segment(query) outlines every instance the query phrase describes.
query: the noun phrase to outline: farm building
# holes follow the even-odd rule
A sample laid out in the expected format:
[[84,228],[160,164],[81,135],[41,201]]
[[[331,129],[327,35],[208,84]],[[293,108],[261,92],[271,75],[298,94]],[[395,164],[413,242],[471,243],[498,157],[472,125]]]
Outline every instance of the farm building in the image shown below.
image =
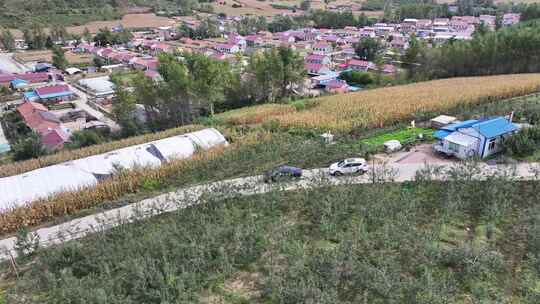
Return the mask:
[[146,167],[155,168],[171,160],[188,158],[195,154],[198,149],[208,150],[213,147],[229,145],[221,133],[215,129],[211,128],[167,138],[139,145],[128,147],[89,157],[42,168],[14,176],[0,178],[0,209],[5,210],[12,207],[21,206],[35,200],[47,198],[56,193],[75,190],[95,185],[102,179],[112,175],[120,167],[127,169]]
[[35,94],[41,102],[53,102],[69,100],[75,98],[75,93],[70,90],[69,86],[63,84],[61,85],[54,85],[37,88],[34,91]]
[[519,130],[519,127],[504,117],[499,117],[485,120],[470,120],[458,123],[448,125],[435,132],[434,137],[439,140],[433,147],[435,151],[462,159],[477,156],[481,158],[485,158],[501,151],[503,140]]
[[110,96],[114,94],[115,85],[111,82],[109,76],[104,76],[106,77],[88,78],[79,80],[78,83],[80,86],[84,87],[86,92],[96,97],[105,97]]

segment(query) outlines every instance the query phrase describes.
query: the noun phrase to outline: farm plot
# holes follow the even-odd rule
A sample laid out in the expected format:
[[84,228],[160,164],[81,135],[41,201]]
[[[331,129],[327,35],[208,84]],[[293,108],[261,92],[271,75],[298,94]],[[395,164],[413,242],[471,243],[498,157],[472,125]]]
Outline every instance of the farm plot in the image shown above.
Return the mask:
[[[538,91],[540,84],[540,74],[520,74],[518,75],[505,75],[497,76],[456,78],[424,82],[408,85],[362,91],[355,93],[329,96],[318,98],[312,101],[315,105],[303,111],[294,111],[284,114],[279,112],[255,119],[256,115],[250,120],[250,113],[260,113],[260,106],[230,114],[226,117],[228,122],[255,121],[263,123],[269,121],[276,121],[283,128],[304,128],[342,132],[350,132],[356,129],[364,128],[383,127],[404,120],[413,118],[415,113],[428,112],[443,112],[463,104],[476,104],[528,94]],[[267,112],[277,111],[277,106],[265,105],[263,110]]]

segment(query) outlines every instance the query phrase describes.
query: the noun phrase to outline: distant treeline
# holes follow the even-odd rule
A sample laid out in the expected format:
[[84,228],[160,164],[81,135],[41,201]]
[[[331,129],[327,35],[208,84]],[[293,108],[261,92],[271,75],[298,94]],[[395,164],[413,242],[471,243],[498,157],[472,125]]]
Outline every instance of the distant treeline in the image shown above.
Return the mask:
[[482,30],[477,32],[471,41],[463,41],[451,40],[439,47],[429,49],[424,43],[412,43],[412,47],[408,52],[410,61],[414,61],[420,65],[411,68],[412,76],[419,78],[438,78],[518,73],[540,72],[540,21],[529,21],[516,26],[494,31]]

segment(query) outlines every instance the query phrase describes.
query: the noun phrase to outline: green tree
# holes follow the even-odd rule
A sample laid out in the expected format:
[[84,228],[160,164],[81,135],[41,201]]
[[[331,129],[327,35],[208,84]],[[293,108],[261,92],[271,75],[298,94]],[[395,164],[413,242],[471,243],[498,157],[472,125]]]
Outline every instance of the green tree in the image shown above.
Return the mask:
[[121,127],[122,136],[126,137],[135,135],[141,132],[143,128],[141,124],[142,122],[138,121],[136,115],[137,108],[136,107],[136,98],[133,93],[125,89],[121,83],[115,82],[116,87],[115,92],[115,101],[113,104],[113,114],[116,121]]
[[368,61],[372,61],[380,54],[383,49],[381,42],[375,38],[367,38],[362,38],[358,43],[354,45],[356,54],[361,58]]
[[89,146],[99,144],[104,142],[104,139],[102,135],[93,130],[83,130],[74,132],[70,138],[70,142],[65,146],[70,149],[75,149]]
[[44,31],[42,24],[37,23],[33,23],[28,27],[23,29],[23,34],[25,41],[30,49],[42,49],[46,47],[47,43],[47,36]]
[[53,24],[50,29],[50,35],[53,41],[55,42],[59,42],[64,43],[68,36],[68,33],[64,25],[60,24]]
[[104,29],[99,29],[98,33],[94,36],[94,43],[95,41],[98,46],[105,46],[113,43],[113,34],[110,30],[109,28],[102,28]]
[[248,81],[253,81],[254,89],[253,95],[256,101],[271,102],[275,101],[281,98],[289,96],[297,86],[301,85],[306,74],[302,59],[295,53],[290,48],[280,47],[281,48],[268,50],[261,54],[253,55],[250,59],[247,69]]
[[32,132],[25,138],[21,139],[12,146],[13,158],[17,161],[29,159],[38,157],[47,154],[46,150],[42,143],[41,138],[38,133]]
[[300,9],[304,11],[306,11],[310,10],[311,6],[311,1],[309,0],[305,0],[300,3]]
[[65,55],[65,51],[61,48],[58,46],[54,46],[52,49],[53,54],[52,61],[53,61],[53,65],[57,67],[58,69],[63,70],[67,67],[69,63],[68,62]]
[[1,30],[0,35],[0,43],[3,47],[5,49],[11,52],[15,50],[15,41],[14,37],[12,33],[9,29],[5,28]]
[[192,93],[200,107],[207,107],[211,115],[213,115],[215,104],[224,102],[225,98],[225,90],[230,85],[233,76],[229,64],[226,62],[218,61],[210,58],[202,54],[196,53],[189,54],[187,53],[183,55],[185,60],[185,64],[189,72],[191,80],[191,89]]
[[83,32],[82,37],[87,43],[92,41],[92,35],[87,27],[85,27]]

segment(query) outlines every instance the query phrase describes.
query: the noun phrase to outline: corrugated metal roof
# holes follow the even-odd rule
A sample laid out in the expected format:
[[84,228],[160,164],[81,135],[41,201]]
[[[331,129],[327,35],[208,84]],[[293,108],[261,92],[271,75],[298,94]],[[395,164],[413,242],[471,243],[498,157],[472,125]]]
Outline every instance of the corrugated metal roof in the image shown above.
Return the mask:
[[519,129],[518,126],[510,122],[506,118],[500,117],[481,122],[474,125],[473,128],[477,130],[481,134],[487,138],[491,138],[515,131]]
[[445,140],[459,145],[467,147],[477,143],[477,139],[471,136],[462,133],[456,132],[454,132],[446,137]]
[[479,122],[479,120],[473,119],[471,120],[467,120],[462,122],[451,124],[448,125],[443,128],[442,129],[442,130],[451,131],[455,131],[460,128],[465,128],[470,127]]
[[443,130],[439,130],[435,132],[434,131],[433,137],[434,135],[434,138],[441,140],[443,139],[452,133],[451,131]]

